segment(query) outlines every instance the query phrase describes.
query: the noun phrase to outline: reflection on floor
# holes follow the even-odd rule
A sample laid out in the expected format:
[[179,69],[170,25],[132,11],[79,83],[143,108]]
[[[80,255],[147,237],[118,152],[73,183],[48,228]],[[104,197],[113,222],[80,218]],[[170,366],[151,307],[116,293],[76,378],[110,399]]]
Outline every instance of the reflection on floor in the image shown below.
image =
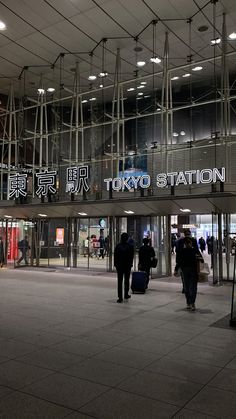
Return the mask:
[[236,331],[210,327],[216,321],[228,314],[230,310],[231,285],[215,287],[200,283],[196,312],[187,311],[179,282],[170,278],[168,282],[159,280],[151,281],[149,291],[144,295],[133,295],[127,303],[117,304],[115,275],[74,274],[67,272],[28,271],[23,268],[18,270],[2,269],[0,280],[1,303],[0,308],[0,417],[10,419],[40,418],[45,419],[144,419],[172,418],[181,419],[235,418],[236,406]]

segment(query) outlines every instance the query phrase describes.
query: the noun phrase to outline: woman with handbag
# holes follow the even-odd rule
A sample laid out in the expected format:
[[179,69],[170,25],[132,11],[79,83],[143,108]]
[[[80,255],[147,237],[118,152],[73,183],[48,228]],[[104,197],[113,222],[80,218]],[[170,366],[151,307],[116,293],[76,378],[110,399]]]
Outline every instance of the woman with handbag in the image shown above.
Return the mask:
[[140,271],[142,271],[146,272],[147,276],[147,283],[146,288],[148,288],[148,287],[150,272],[151,267],[157,266],[157,260],[155,256],[155,252],[153,247],[149,244],[150,242],[148,238],[144,238],[143,241],[143,245],[140,247],[139,252],[139,260],[138,267]]
[[195,302],[197,294],[198,270],[199,266],[199,261],[203,261],[202,256],[194,239],[188,236],[185,236],[181,247],[178,251],[176,255],[176,263],[174,275],[178,275],[177,274],[180,268],[183,276],[184,287],[184,291],[186,299],[187,305],[187,309],[195,312]]

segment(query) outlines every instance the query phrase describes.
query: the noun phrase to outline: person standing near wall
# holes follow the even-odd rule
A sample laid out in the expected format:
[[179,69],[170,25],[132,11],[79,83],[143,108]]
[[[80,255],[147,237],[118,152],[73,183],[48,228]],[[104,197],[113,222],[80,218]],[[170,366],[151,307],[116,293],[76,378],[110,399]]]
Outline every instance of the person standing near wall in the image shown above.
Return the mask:
[[134,251],[134,247],[129,244],[128,243],[129,236],[126,232],[121,234],[121,239],[120,243],[116,247],[114,253],[114,265],[117,271],[118,289],[118,298],[117,303],[123,303],[123,278],[124,280],[124,298],[127,299],[132,298],[129,294],[130,282],[130,276],[131,268],[133,264]]
[[23,240],[21,240],[18,244],[18,249],[21,251],[22,255],[17,262],[17,266],[18,265],[20,264],[22,260],[24,260],[26,265],[28,265],[28,261],[27,256],[28,251],[30,248],[28,240],[28,236],[25,236]]

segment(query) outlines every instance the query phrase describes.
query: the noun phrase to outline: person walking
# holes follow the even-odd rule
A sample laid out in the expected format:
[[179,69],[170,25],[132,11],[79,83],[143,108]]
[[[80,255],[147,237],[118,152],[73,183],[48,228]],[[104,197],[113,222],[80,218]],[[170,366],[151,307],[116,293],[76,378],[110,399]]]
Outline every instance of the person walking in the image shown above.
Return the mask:
[[130,282],[130,274],[131,268],[133,264],[134,251],[134,247],[128,244],[129,235],[126,233],[121,233],[121,239],[120,243],[116,247],[114,253],[114,265],[117,271],[118,289],[118,298],[117,303],[123,303],[123,278],[124,280],[124,298],[127,299],[132,298],[129,294]]
[[147,276],[147,283],[146,288],[148,288],[149,279],[150,275],[150,270],[152,266],[153,259],[155,258],[155,253],[154,249],[150,244],[150,242],[148,238],[143,238],[143,245],[140,247],[139,252],[139,261],[138,266],[140,271],[142,271],[146,272]]
[[28,251],[30,248],[28,240],[28,236],[25,236],[23,240],[21,240],[18,244],[18,249],[21,251],[22,255],[17,262],[17,266],[18,265],[20,264],[22,260],[24,260],[26,265],[28,265],[28,261],[27,256]]
[[206,243],[203,237],[200,237],[199,241],[198,242],[201,252],[204,252],[206,248]]
[[184,235],[186,236],[182,239],[181,248],[178,249],[176,256],[176,263],[175,270],[174,274],[177,275],[179,269],[181,269],[184,286],[184,291],[187,305],[187,309],[191,309],[193,312],[196,309],[195,304],[197,293],[198,270],[198,266],[199,260],[203,260],[202,256],[198,248],[196,240],[191,237],[191,235]]
[[4,253],[4,245],[1,235],[0,238],[0,265],[2,269],[5,260]]

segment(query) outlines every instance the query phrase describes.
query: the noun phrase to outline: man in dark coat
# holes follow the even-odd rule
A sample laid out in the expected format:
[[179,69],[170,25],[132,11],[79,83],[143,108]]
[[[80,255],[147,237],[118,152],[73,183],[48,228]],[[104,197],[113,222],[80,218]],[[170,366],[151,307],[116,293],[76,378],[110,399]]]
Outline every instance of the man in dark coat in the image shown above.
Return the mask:
[[114,253],[114,265],[117,271],[118,287],[118,298],[117,302],[122,304],[123,300],[123,277],[124,279],[124,298],[128,300],[131,296],[129,294],[129,289],[130,285],[129,281],[131,268],[133,264],[134,251],[134,247],[128,244],[129,235],[126,233],[121,233],[121,241],[116,247]]
[[153,258],[155,257],[155,252],[153,247],[149,244],[150,242],[148,238],[144,238],[143,241],[143,245],[140,247],[139,252],[139,270],[142,271],[146,272],[147,276],[147,283],[146,287],[148,288],[149,278],[150,274],[150,270],[152,265]]
[[25,236],[23,240],[20,241],[18,245],[18,249],[20,250],[22,254],[18,261],[17,260],[17,265],[19,265],[20,264],[22,260],[24,260],[26,265],[28,265],[28,261],[27,256],[28,251],[30,248],[28,240],[28,236]]

